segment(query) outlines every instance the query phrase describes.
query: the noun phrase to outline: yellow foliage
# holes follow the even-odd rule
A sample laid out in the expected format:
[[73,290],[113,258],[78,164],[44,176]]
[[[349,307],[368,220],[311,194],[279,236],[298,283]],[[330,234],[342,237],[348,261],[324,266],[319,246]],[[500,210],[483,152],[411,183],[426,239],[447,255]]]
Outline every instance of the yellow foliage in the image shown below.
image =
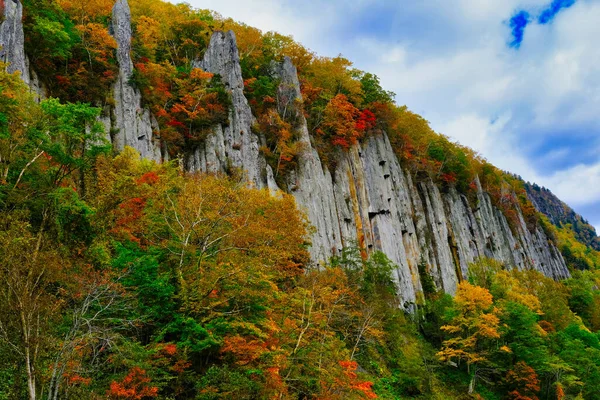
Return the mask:
[[153,55],[159,43],[161,36],[161,26],[160,22],[153,18],[143,15],[137,20],[136,29],[136,36]]
[[98,20],[100,18],[110,16],[115,2],[114,0],[88,0],[84,1],[76,0],[57,0],[59,6],[71,16],[76,21],[80,24],[84,24],[86,22]]
[[348,60],[340,56],[333,58],[321,57],[315,58],[313,62],[306,68],[305,74],[313,86],[325,89],[325,97],[332,98],[339,94],[345,95],[351,103],[358,106],[361,102],[362,96],[362,90],[360,82],[352,77],[350,70],[352,63]]
[[503,270],[498,272],[494,278],[494,288],[495,292],[500,294],[500,296],[509,301],[512,301],[524,305],[534,312],[540,314],[542,314],[541,304],[539,299],[534,294],[528,293],[527,289],[523,286],[517,277],[506,270]]
[[457,314],[448,325],[443,325],[441,329],[454,336],[443,342],[442,350],[436,354],[441,361],[464,360],[470,365],[486,361],[488,350],[481,345],[485,340],[496,339],[500,337],[498,330],[499,325],[498,310],[492,308],[493,298],[487,289],[472,285],[467,282],[460,282],[455,299],[454,308]]

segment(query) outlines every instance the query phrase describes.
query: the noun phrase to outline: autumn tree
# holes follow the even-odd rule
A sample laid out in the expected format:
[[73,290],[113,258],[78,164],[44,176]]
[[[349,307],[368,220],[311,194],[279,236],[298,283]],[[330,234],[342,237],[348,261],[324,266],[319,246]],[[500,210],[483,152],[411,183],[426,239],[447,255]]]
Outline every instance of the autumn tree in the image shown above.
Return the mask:
[[34,232],[23,216],[3,212],[0,229],[0,251],[2,258],[0,265],[0,304],[12,311],[0,314],[0,342],[11,349],[13,356],[17,357],[26,373],[28,399],[35,400],[38,396],[41,386],[40,380],[43,369],[43,363],[50,345],[49,333],[63,305],[59,294],[53,288],[65,272],[68,265],[47,238],[44,231]]
[[27,88],[20,78],[18,73],[10,74],[6,72],[5,64],[0,64],[0,89],[3,93],[0,97],[0,185],[6,185],[11,181],[13,186],[19,181],[18,177],[22,175],[42,154],[46,138],[35,130],[37,121],[42,119],[41,111]]
[[493,299],[488,290],[462,281],[458,286],[453,308],[453,315],[448,324],[440,327],[452,337],[444,341],[442,349],[437,355],[441,361],[450,362],[454,360],[466,362],[471,379],[469,387],[469,393],[473,392],[477,376],[477,366],[487,363],[490,351],[488,344],[490,340],[499,339],[500,335],[498,331],[499,320],[493,307]]
[[521,361],[514,366],[506,375],[505,380],[508,387],[509,393],[508,395],[511,400],[538,400],[537,394],[540,390],[540,382],[534,369],[529,366],[525,363]]
[[361,137],[364,130],[359,129],[356,121],[360,114],[359,110],[349,102],[346,96],[342,94],[337,94],[327,105],[324,112],[323,127],[320,134],[330,137],[331,144],[338,146],[344,149],[348,149],[351,145],[356,144]]

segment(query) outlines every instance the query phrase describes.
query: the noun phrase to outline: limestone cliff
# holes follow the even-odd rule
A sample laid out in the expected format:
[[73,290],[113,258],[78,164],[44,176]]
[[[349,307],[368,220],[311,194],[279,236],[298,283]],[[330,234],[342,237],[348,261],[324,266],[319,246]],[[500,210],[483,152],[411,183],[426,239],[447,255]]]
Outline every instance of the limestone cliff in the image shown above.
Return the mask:
[[24,34],[22,22],[23,12],[22,4],[17,0],[6,0],[4,3],[4,10],[3,21],[0,25],[0,61],[7,63],[7,71],[11,73],[17,71],[19,71],[23,80],[28,84],[30,83],[30,77],[27,58],[25,54],[24,45]]
[[[299,167],[291,176],[287,189],[295,196],[299,207],[305,211],[315,228],[311,251],[314,260],[325,260],[350,243],[358,243],[369,251],[381,250],[397,265],[396,276],[399,292],[407,306],[415,302],[420,289],[419,263],[424,262],[438,287],[453,294],[458,282],[464,277],[470,263],[481,257],[491,257],[521,269],[533,267],[555,278],[568,277],[569,273],[560,253],[540,229],[530,233],[521,215],[518,226],[511,229],[504,215],[492,205],[490,197],[477,184],[477,207],[472,207],[466,198],[453,189],[443,194],[432,181],[415,183],[409,173],[403,170],[386,135],[382,134],[370,137],[365,143],[353,147],[346,153],[340,153],[334,175],[321,166],[318,154],[311,145],[304,117],[299,115],[299,135],[306,148],[300,156]],[[278,97],[301,102],[298,79],[290,60],[286,59],[277,70],[281,84]]]
[[161,157],[160,146],[153,133],[158,127],[148,109],[142,107],[142,94],[128,83],[133,72],[133,63],[130,56],[132,34],[130,9],[127,0],[117,0],[113,8],[111,31],[117,43],[117,58],[119,66],[119,74],[114,87],[114,99],[115,103],[111,123],[110,135],[114,146],[117,150],[121,150],[126,146],[132,147],[139,151],[142,157],[160,161]]
[[[420,267],[431,275],[437,287],[453,294],[459,281],[464,278],[469,264],[480,257],[493,257],[516,269],[535,268],[556,279],[570,276],[560,252],[540,228],[530,233],[522,216],[518,214],[518,224],[511,226],[501,211],[494,207],[489,196],[478,183],[475,203],[453,189],[443,191],[430,180],[416,180],[408,171],[402,168],[385,133],[373,134],[361,144],[339,153],[334,172],[323,165],[313,145],[302,110],[302,99],[296,69],[287,57],[282,63],[272,65],[273,74],[280,83],[277,98],[279,111],[287,119],[292,118],[301,149],[296,168],[286,178],[284,187],[277,187],[272,170],[258,149],[265,140],[253,128],[255,119],[244,93],[243,79],[235,36],[232,32],[215,32],[202,60],[197,61],[192,65],[220,76],[230,94],[232,103],[227,123],[216,126],[201,146],[182,156],[186,169],[190,171],[227,172],[234,168],[244,171],[249,182],[257,188],[279,189],[291,193],[314,227],[310,252],[315,263],[324,262],[350,244],[357,243],[368,252],[382,250],[396,265],[395,278],[404,307],[410,309],[417,301],[421,290]],[[143,108],[141,94],[128,83],[134,67],[130,55],[132,34],[129,8],[126,0],[118,0],[113,8],[112,31],[118,45],[119,76],[114,88],[115,105],[110,120],[105,122],[111,129],[111,138],[117,150],[130,145],[147,158],[161,160],[160,146],[153,134],[158,128],[149,110]],[[30,82],[23,44],[20,3],[8,0],[0,40],[4,47],[1,53],[2,59],[11,62],[9,68],[21,71],[26,82]]]
[[191,171],[220,172],[227,172],[231,167],[241,169],[245,174],[248,181],[258,188],[264,188],[277,189],[271,169],[259,153],[259,137],[251,130],[255,120],[247,100],[243,93],[244,83],[241,71],[239,55],[234,34],[230,31],[226,33],[220,31],[213,34],[203,60],[194,62],[193,66],[220,76],[231,96],[232,106],[229,113],[228,124],[216,126],[203,145],[186,157],[186,169]]

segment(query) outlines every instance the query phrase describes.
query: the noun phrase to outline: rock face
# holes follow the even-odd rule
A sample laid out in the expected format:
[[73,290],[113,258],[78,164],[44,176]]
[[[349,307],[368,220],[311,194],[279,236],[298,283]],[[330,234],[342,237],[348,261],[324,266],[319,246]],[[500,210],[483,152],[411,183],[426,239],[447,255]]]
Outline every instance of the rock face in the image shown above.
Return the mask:
[[121,150],[126,146],[132,147],[139,151],[142,157],[158,161],[161,160],[160,144],[153,138],[153,133],[158,127],[149,110],[142,107],[141,93],[129,84],[129,80],[133,72],[133,64],[130,56],[132,35],[130,10],[127,0],[117,0],[113,8],[111,31],[117,43],[117,58],[119,65],[119,75],[114,87],[114,96],[115,104],[110,135],[114,146],[117,150]]
[[[304,211],[313,226],[311,254],[315,263],[324,262],[347,246],[358,243],[366,252],[383,251],[397,266],[394,276],[404,308],[411,310],[417,302],[422,289],[420,271],[430,275],[438,288],[453,294],[459,282],[465,278],[469,263],[481,257],[492,257],[518,269],[534,268],[555,279],[568,277],[569,273],[562,256],[542,230],[529,231],[522,216],[518,214],[518,223],[511,227],[503,214],[493,204],[478,182],[475,204],[452,188],[443,192],[430,180],[416,181],[408,171],[403,170],[385,133],[371,136],[365,142],[339,154],[335,171],[330,171],[323,165],[313,145],[301,107],[302,98],[296,69],[288,58],[272,67],[274,76],[279,80],[278,109],[285,120],[291,121],[301,146],[296,169],[287,176],[284,187],[278,188],[272,170],[258,150],[264,139],[252,130],[255,120],[243,91],[244,87],[235,37],[232,32],[215,32],[203,59],[192,65],[220,76],[231,95],[232,105],[227,124],[215,126],[203,145],[183,157],[188,171],[229,172],[233,167],[243,170],[250,184],[258,188],[282,189],[294,195],[299,208]],[[141,94],[127,83],[134,69],[130,55],[132,37],[129,8],[126,0],[117,0],[113,10],[112,32],[118,44],[119,78],[114,88],[115,106],[110,118],[104,118],[102,122],[111,128],[113,143],[118,150],[127,145],[135,148],[146,158],[161,160],[158,142],[152,137],[158,126],[148,110],[142,107]],[[22,9],[18,1],[6,0],[5,19],[0,30],[0,42],[4,47],[0,54],[3,60],[10,62],[9,71],[20,70],[26,82],[32,82],[23,48]]]
[[219,172],[226,172],[232,168],[237,168],[243,171],[248,181],[258,188],[268,188],[276,190],[277,186],[273,178],[273,172],[259,152],[260,143],[259,137],[251,130],[255,120],[247,100],[244,95],[244,83],[241,71],[239,55],[234,33],[230,31],[226,33],[218,32],[213,34],[203,60],[194,62],[192,66],[220,76],[231,96],[232,106],[229,113],[228,124],[224,126],[218,125],[208,137],[204,145],[198,148],[191,154],[186,157],[186,169],[190,171]]
[[292,64],[289,58],[285,58],[282,64],[273,66],[274,73],[281,83],[278,92],[278,105],[279,111],[282,115],[287,112],[294,115],[283,115],[289,119],[293,119],[297,128],[299,140],[302,144],[303,150],[299,157],[297,170],[291,173],[287,180],[287,191],[293,194],[299,207],[305,212],[309,220],[315,229],[310,250],[313,260],[324,261],[338,249],[343,247],[341,232],[335,201],[333,180],[329,171],[323,168],[317,151],[312,147],[306,121],[301,109],[297,105],[302,99],[296,68]]
[[[438,287],[453,295],[459,281],[465,277],[470,263],[481,257],[495,258],[520,269],[535,268],[554,278],[568,277],[569,273],[560,253],[540,229],[530,234],[523,218],[519,215],[519,225],[511,229],[504,215],[492,205],[490,197],[477,182],[477,206],[470,205],[466,197],[451,189],[445,194],[431,181],[415,183],[410,175],[402,169],[386,135],[382,134],[371,137],[362,145],[357,145],[339,156],[334,174],[322,167],[318,154],[311,144],[305,118],[299,110],[295,110],[295,125],[304,150],[299,156],[298,167],[291,175],[286,189],[294,195],[300,209],[304,210],[315,229],[312,239],[311,253],[314,261],[323,261],[336,254],[345,246],[356,243],[368,251],[382,250],[397,266],[395,278],[405,308],[409,309],[416,303],[421,287],[419,272],[421,262]],[[280,81],[279,95],[279,113],[289,112],[289,105],[301,103],[299,84],[295,69],[288,58],[274,70]]]
[[4,0],[4,19],[0,26],[0,61],[7,63],[7,71],[11,73],[16,71],[20,71],[23,81],[28,84],[30,83],[29,64],[24,49],[24,35],[22,22],[23,10],[22,4],[17,0]]

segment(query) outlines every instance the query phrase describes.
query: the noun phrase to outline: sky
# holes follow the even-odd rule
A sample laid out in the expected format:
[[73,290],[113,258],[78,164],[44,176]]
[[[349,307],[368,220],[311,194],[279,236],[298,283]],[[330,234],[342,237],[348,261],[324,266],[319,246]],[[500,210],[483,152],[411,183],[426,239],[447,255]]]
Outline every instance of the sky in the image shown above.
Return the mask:
[[548,188],[586,218],[600,233],[600,44],[600,0],[258,0],[187,0],[196,8],[207,8],[265,31],[273,30],[293,37],[322,56],[342,55],[352,61],[355,67],[378,75],[385,89],[395,92],[397,104],[404,104],[427,119],[434,130],[474,149],[495,165]]

